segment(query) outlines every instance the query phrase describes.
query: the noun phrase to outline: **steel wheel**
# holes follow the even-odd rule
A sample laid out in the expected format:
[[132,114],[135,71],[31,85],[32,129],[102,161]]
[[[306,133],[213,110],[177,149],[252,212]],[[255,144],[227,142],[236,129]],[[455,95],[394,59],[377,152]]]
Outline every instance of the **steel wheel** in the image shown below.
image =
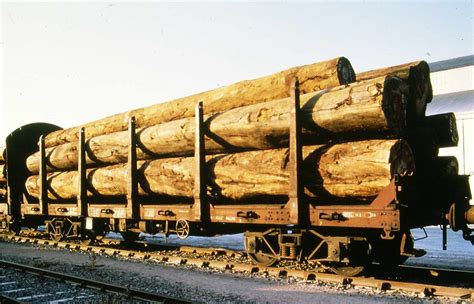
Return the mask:
[[277,238],[277,234],[264,234],[256,236],[251,233],[245,235],[245,249],[247,253],[249,258],[256,264],[265,267],[270,267],[276,265],[279,261],[279,247]]
[[121,231],[122,239],[123,237],[125,243],[129,243],[127,244],[133,243],[138,239],[139,235],[139,233],[127,230],[128,231],[122,232]]
[[266,267],[270,267],[275,265],[277,264],[279,260],[276,258],[272,256],[262,253],[248,253],[249,258],[255,263],[258,265]]
[[363,266],[338,266],[334,267],[331,267],[331,271],[332,271],[336,274],[348,277],[351,277],[356,276],[362,273],[365,269],[365,267]]
[[97,233],[93,230],[84,230],[81,234],[80,240],[83,245],[91,245],[95,243],[97,241],[99,241],[103,239],[105,235],[105,233]]
[[405,255],[401,255],[400,249],[403,236],[405,236],[405,250],[409,252],[413,251],[414,245],[414,240],[412,235],[410,231],[402,233],[398,233],[393,240],[376,240],[371,242],[373,253],[374,259],[381,265],[384,270],[390,271],[399,266],[397,265],[403,264],[409,257]]

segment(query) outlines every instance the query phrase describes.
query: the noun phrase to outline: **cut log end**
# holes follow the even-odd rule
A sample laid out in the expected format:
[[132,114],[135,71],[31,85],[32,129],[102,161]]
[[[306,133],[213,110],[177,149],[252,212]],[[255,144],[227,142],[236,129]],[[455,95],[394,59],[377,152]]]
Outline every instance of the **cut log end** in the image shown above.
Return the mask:
[[458,175],[459,171],[459,164],[457,158],[453,156],[444,156],[442,157],[438,157],[436,158],[434,163],[436,171],[438,174],[438,176],[454,176]]
[[360,81],[366,80],[382,76],[395,76],[400,78],[408,83],[410,92],[409,98],[407,104],[407,124],[410,126],[418,126],[424,117],[427,103],[431,102],[433,96],[430,78],[430,70],[428,64],[424,61],[418,61],[405,64],[389,67],[373,70],[357,74],[357,80]]
[[424,61],[419,61],[416,65],[412,65],[410,69],[408,81],[410,85],[410,102],[408,108],[408,123],[410,126],[414,126],[418,125],[424,119],[427,107],[427,103],[430,103],[433,97],[431,81],[430,80],[430,72],[429,65]]
[[456,117],[454,113],[444,113],[436,115],[427,116],[424,121],[425,126],[434,130],[435,135],[436,139],[436,143],[438,147],[457,147],[459,139],[459,135],[457,129]]
[[401,134],[405,128],[407,123],[406,110],[407,103],[409,92],[408,85],[404,81],[399,78],[395,77],[387,77],[384,84],[383,101],[382,108],[388,124],[389,129],[394,130],[397,134]]
[[396,175],[405,176],[409,176],[414,174],[416,169],[412,150],[407,142],[403,140],[398,140],[392,147],[390,153],[390,157],[389,161],[390,165],[390,172],[392,177]]
[[354,71],[352,66],[347,58],[343,57],[340,57],[338,62],[337,65],[338,76],[340,84],[348,84],[354,82],[356,79],[356,75]]
[[[454,147],[458,145],[459,139],[459,135],[457,131],[457,127],[456,118],[454,114],[455,113],[447,113],[445,116],[445,120],[446,120],[444,128],[438,128],[437,133],[439,134],[440,140],[440,147]],[[444,133],[444,136],[441,134]],[[444,140],[440,139],[444,138]]]
[[410,82],[412,86],[416,89],[416,96],[421,99],[426,103],[430,103],[433,97],[431,81],[430,80],[430,69],[428,63],[424,61],[420,61],[417,65],[413,65],[410,69]]

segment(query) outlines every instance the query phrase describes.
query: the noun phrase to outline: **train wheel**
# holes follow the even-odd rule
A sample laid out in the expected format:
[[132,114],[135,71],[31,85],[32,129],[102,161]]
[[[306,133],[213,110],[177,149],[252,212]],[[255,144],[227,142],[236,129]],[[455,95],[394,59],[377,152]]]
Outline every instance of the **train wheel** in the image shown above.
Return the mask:
[[365,270],[365,266],[337,266],[335,267],[331,267],[331,271],[339,275],[350,277],[356,276],[360,274]]
[[135,232],[128,230],[124,232],[121,232],[122,238],[124,239],[125,243],[130,244],[135,242],[139,237],[139,233],[137,232]]
[[86,245],[92,245],[95,241],[96,240],[95,235],[93,232],[88,231],[84,231],[81,235],[80,240],[81,244]]
[[371,252],[371,248],[368,242],[366,240],[362,241],[357,241],[351,242],[346,248],[346,252],[345,254],[350,263],[344,264],[336,262],[329,263],[329,270],[339,275],[350,277],[359,275],[370,265],[372,261]]
[[279,259],[274,257],[273,256],[262,253],[249,253],[248,255],[251,260],[258,265],[266,267],[270,267],[276,265],[279,261]]
[[279,255],[278,234],[272,233],[246,233],[245,238],[245,248],[248,255],[251,260],[258,265],[265,267],[270,267],[276,265],[279,261],[280,257]]
[[386,240],[376,239],[371,242],[373,255],[376,262],[380,264],[383,269],[390,271],[398,267],[398,265],[402,264],[408,259],[409,255],[405,253],[410,253],[414,251],[414,239],[410,231],[400,232],[395,235],[394,239],[390,240]]
[[81,234],[80,239],[81,243],[84,245],[91,245],[95,243],[95,242],[99,242],[104,238],[105,234],[105,232],[97,232],[94,230],[86,230],[84,229]]

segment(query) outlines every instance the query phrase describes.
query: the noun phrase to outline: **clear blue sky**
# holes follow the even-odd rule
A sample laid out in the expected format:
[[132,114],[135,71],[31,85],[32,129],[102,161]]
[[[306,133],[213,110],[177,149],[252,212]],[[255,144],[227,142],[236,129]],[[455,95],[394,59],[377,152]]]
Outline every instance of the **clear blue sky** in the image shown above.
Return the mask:
[[1,2],[1,59],[0,142],[11,131],[24,124],[41,121],[69,127],[112,114],[188,95],[245,79],[255,78],[297,65],[307,64],[343,55],[351,61],[356,72],[421,59],[432,61],[473,54],[473,1],[356,1],[289,3],[208,3],[109,2],[50,2]]

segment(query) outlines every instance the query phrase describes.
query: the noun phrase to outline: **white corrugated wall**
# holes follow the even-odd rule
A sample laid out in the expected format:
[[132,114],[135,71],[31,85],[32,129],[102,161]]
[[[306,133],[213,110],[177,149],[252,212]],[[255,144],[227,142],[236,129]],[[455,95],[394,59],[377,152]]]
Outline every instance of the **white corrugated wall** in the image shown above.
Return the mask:
[[[459,174],[471,175],[470,179],[471,191],[474,195],[474,112],[455,112],[459,136],[459,143],[457,147],[445,148],[440,149],[439,155],[443,156],[450,155],[454,156],[458,159],[459,165]],[[474,90],[474,65],[452,69],[431,73],[431,79],[434,95],[446,94],[470,90]],[[471,204],[474,205],[474,200],[471,200]],[[474,103],[474,99],[468,101]]]

